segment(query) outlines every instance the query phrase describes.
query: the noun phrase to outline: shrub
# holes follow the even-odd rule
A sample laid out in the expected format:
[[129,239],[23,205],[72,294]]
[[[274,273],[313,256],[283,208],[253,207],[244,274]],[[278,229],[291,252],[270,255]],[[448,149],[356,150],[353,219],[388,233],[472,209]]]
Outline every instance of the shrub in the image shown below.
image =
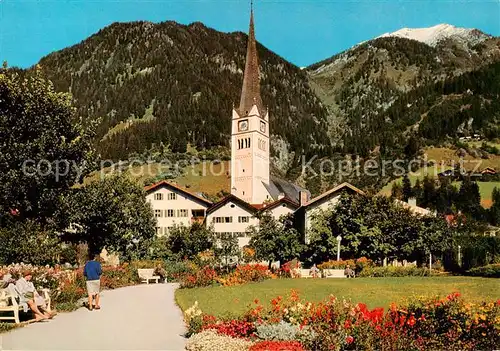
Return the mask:
[[180,286],[182,288],[190,288],[208,286],[212,285],[217,283],[218,276],[216,271],[210,267],[206,266],[193,274],[189,274],[183,277]]
[[324,262],[316,266],[320,269],[345,269],[348,264],[351,268],[355,268],[355,261],[353,260],[342,260],[338,261],[334,260],[329,260],[331,261]]
[[500,278],[500,264],[491,264],[481,267],[474,268],[467,271],[467,274],[473,276],[477,276],[493,278]]
[[235,351],[248,350],[253,343],[249,341],[243,339],[235,338],[225,335],[221,335],[216,332],[212,330],[205,330],[198,334],[194,335],[187,341],[185,349],[188,351]]
[[386,267],[373,267],[366,268],[357,275],[360,277],[394,277],[417,276],[429,276],[429,270],[425,268],[421,268],[414,266],[401,267],[401,266],[396,267],[394,266],[388,266]]
[[271,278],[271,273],[266,266],[251,264],[246,265],[241,265],[236,268],[235,271],[222,278],[217,279],[222,285],[226,286],[230,286],[248,283],[249,282],[259,282]]
[[352,259],[348,260],[339,260],[341,261],[332,260],[319,264],[318,267],[320,269],[345,269],[349,265],[351,269],[355,269],[358,274],[364,269],[374,267],[373,261],[365,257],[363,257],[353,260]]
[[249,348],[250,351],[303,351],[304,349],[299,341],[262,341],[257,343],[256,343]]
[[296,340],[297,335],[300,331],[299,326],[291,324],[282,320],[277,324],[266,324],[258,325],[256,334],[260,339],[267,340],[285,341]]
[[[226,321],[218,321],[214,323],[210,323],[203,325],[202,330],[207,330],[209,329],[214,330],[221,334],[237,338],[244,338],[252,336],[255,333],[256,329],[254,324],[250,322],[242,320],[230,320]],[[207,322],[206,318],[204,321]]]

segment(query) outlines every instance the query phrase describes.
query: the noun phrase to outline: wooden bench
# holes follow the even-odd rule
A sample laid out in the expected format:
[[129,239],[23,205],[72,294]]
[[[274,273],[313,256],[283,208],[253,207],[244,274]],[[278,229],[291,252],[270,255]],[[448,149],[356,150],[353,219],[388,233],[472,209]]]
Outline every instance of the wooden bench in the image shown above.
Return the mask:
[[138,269],[138,275],[141,280],[141,282],[148,284],[150,280],[154,280],[157,283],[159,283],[160,276],[154,276],[154,269]]
[[325,269],[322,271],[323,277],[328,278],[345,278],[344,271],[344,269]]
[[[16,324],[20,324],[19,312],[24,310],[23,305],[20,305],[18,301],[18,295],[13,293],[13,289],[0,289],[0,321],[4,320],[7,321],[13,320]],[[50,290],[48,289],[41,289],[42,294],[41,296],[45,301],[47,311],[51,313],[51,299],[49,294]],[[6,313],[13,314],[11,315],[3,315]]]
[[311,270],[309,269],[300,269],[299,273],[301,278],[319,278],[320,276],[320,272],[321,271],[317,270],[315,275],[311,274]]

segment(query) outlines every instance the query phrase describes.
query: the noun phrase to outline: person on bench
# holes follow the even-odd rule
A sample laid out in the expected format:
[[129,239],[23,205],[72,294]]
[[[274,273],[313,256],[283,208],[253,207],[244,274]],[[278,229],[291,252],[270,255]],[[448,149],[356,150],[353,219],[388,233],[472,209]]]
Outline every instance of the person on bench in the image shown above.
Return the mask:
[[349,264],[348,264],[345,269],[344,271],[344,275],[348,278],[353,278],[355,277],[355,273],[354,270],[351,269]]
[[45,320],[53,317],[53,314],[46,311],[46,307],[45,300],[39,295],[31,281],[32,277],[32,273],[28,271],[23,274],[23,277],[17,280],[15,285],[20,297],[20,304],[26,303],[31,310],[35,316],[35,320],[38,321]]

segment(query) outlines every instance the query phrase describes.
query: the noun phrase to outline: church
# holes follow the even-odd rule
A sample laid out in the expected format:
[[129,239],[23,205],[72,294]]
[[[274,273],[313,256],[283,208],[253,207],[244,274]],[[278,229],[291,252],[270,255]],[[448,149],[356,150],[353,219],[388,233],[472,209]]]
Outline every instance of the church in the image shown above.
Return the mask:
[[212,228],[216,234],[237,237],[240,248],[246,245],[251,241],[246,231],[250,227],[259,225],[258,214],[263,211],[268,211],[275,219],[293,212],[306,242],[308,230],[311,224],[311,218],[315,211],[335,205],[343,192],[365,194],[360,190],[346,182],[312,199],[308,190],[289,182],[270,175],[270,113],[261,98],[260,79],[260,72],[255,33],[254,16],[252,7],[250,18],[246,60],[240,103],[232,110],[231,137],[231,194],[217,203],[213,203],[170,182],[164,181],[145,187],[147,200],[151,203],[157,223],[157,235],[166,235],[174,225],[189,225],[194,222],[201,222]]

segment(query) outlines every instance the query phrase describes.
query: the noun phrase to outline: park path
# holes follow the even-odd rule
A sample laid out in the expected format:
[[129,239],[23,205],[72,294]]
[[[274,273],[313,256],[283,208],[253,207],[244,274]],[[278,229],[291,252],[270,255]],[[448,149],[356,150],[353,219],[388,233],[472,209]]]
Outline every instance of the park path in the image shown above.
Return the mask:
[[0,334],[0,350],[139,350],[184,350],[185,340],[182,335],[185,331],[181,312],[174,302],[174,293],[176,286],[172,284],[151,284],[104,291],[101,296],[101,310],[88,311],[85,307],[74,312],[58,314],[53,320],[31,324],[23,328],[16,329],[6,334]]

